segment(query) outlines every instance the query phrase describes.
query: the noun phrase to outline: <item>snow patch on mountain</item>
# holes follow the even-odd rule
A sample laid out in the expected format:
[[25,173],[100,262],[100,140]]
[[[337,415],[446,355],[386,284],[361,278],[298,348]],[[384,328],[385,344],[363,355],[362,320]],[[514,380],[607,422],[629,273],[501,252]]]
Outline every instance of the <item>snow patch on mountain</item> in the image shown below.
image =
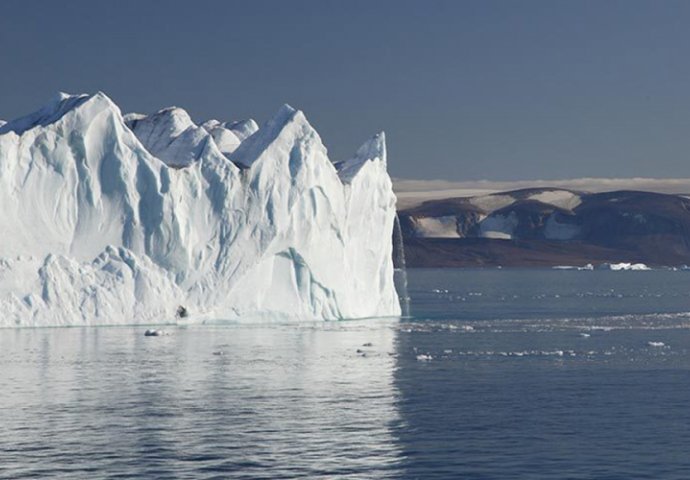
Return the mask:
[[469,198],[470,203],[476,207],[488,213],[495,211],[513,204],[517,199],[511,195],[501,194],[493,194],[491,195],[487,195]]
[[518,225],[519,221],[517,215],[513,212],[511,212],[507,215],[496,214],[486,217],[480,224],[480,235],[485,238],[502,239],[512,239],[514,235],[514,232]]
[[581,196],[573,192],[565,190],[545,190],[545,191],[534,194],[528,197],[528,199],[537,201],[563,209],[572,210],[582,203]]
[[455,216],[444,216],[442,217],[422,217],[414,219],[415,236],[429,238],[459,238],[461,237],[457,229],[457,220]]

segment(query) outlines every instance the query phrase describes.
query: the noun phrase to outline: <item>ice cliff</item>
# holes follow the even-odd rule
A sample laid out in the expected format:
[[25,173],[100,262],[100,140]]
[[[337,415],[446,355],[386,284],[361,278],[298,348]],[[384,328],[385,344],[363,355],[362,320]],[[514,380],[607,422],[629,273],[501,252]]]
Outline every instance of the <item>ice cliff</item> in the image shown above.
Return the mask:
[[367,141],[352,159],[333,164],[319,136],[301,112],[286,105],[260,129],[253,120],[223,123],[214,119],[197,126],[183,109],[172,107],[151,115],[123,114],[103,92],[92,95],[59,95],[39,111],[0,125],[0,326],[173,323],[178,305],[185,305],[193,320],[336,319],[399,315],[400,309],[393,281],[391,236],[395,214],[395,198],[386,168],[385,140],[382,133]]

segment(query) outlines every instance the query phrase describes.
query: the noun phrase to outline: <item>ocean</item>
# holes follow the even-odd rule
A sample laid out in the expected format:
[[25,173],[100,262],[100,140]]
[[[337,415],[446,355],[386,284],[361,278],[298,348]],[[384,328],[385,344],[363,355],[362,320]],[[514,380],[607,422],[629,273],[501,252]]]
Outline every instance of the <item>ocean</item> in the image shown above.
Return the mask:
[[690,271],[603,271],[415,269],[408,271],[411,318],[289,324],[220,324],[162,328],[165,335],[145,338],[143,326],[0,330],[0,479],[80,478],[213,479],[231,478],[572,479],[690,479]]

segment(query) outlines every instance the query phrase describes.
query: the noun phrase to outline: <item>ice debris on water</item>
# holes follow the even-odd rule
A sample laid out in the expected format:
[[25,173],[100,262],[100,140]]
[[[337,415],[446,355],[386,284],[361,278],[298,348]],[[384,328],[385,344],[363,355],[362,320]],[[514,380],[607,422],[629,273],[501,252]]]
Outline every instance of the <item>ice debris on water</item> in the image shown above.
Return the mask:
[[427,354],[420,354],[416,355],[416,360],[419,361],[430,361],[434,358],[431,355]]
[[664,347],[666,346],[665,343],[658,341],[648,341],[647,344],[648,346],[653,347]]

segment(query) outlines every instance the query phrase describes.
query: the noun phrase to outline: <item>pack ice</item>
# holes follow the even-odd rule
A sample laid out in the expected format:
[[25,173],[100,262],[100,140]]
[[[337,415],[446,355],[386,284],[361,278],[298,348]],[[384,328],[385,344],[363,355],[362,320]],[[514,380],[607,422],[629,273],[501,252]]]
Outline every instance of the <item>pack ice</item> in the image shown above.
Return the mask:
[[0,125],[0,326],[30,326],[173,323],[178,306],[184,306],[193,320],[337,319],[400,315],[400,308],[393,281],[392,232],[395,214],[395,199],[387,170],[384,134],[373,137],[349,160],[332,164],[319,136],[301,112],[285,105],[260,129],[253,121],[229,122],[209,121],[197,126],[183,109],[172,107],[151,115],[123,114],[103,92],[92,95],[59,95],[36,113]]

